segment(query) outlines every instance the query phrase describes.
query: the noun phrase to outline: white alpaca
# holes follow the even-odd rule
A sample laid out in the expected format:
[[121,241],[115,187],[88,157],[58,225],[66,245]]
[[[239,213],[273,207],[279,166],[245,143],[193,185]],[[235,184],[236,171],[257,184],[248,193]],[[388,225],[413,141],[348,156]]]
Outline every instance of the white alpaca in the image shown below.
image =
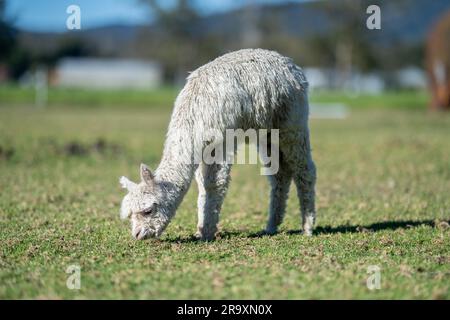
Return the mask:
[[276,233],[278,225],[282,222],[291,181],[295,182],[300,203],[304,233],[311,236],[315,220],[315,190],[316,171],[311,155],[308,124],[308,114],[307,81],[301,69],[293,63],[291,59],[272,51],[257,49],[245,49],[226,54],[192,72],[176,100],[167,135],[161,162],[153,174],[146,165],[140,165],[141,182],[137,184],[122,176],[120,183],[129,191],[122,201],[121,218],[131,217],[132,235],[137,239],[142,239],[160,236],[174,215],[189,187],[194,175],[198,184],[198,237],[204,240],[212,240],[217,230],[220,210],[228,187],[231,164],[226,162],[211,164],[196,164],[194,160],[196,154],[205,146],[204,133],[211,130],[224,134],[226,129],[279,129],[279,171],[269,177],[271,188],[269,218],[266,229],[269,234]]

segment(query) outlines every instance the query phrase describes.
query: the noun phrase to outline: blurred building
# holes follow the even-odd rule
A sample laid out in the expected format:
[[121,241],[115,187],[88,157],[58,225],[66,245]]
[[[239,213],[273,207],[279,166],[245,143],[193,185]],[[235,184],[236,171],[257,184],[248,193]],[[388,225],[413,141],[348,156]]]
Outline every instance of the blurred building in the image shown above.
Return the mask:
[[362,73],[355,71],[351,72],[344,77],[342,75],[339,71],[333,68],[318,68],[311,67],[303,69],[308,80],[310,88],[313,90],[340,90],[353,91],[359,93],[364,93],[377,94],[383,91],[386,87],[385,81],[381,74],[377,73]]
[[423,69],[413,66],[409,66],[411,67],[406,67],[396,72],[396,80],[398,87],[408,89],[425,89],[427,86],[427,80],[425,71]]
[[158,63],[145,61],[126,59],[81,58],[66,58],[59,61],[53,72],[52,83],[54,85],[64,87],[70,87],[108,89],[119,88],[135,88],[144,89],[158,87],[162,82],[162,68]]
[[343,90],[357,93],[378,94],[388,89],[425,89],[427,85],[426,75],[423,69],[413,66],[387,72],[376,72],[364,73],[353,70],[344,78],[336,68],[321,68],[311,67],[303,68],[309,83],[311,90]]

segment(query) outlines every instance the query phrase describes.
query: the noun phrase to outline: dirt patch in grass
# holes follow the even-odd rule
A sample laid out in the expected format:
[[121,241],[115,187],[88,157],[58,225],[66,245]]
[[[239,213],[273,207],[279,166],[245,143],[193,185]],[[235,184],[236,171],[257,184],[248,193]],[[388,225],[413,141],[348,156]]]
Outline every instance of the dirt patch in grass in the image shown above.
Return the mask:
[[108,141],[102,138],[98,138],[92,143],[84,143],[76,141],[72,141],[65,144],[59,151],[63,154],[69,156],[87,156],[95,153],[104,155],[107,154],[117,154],[123,149],[119,145]]
[[13,156],[15,152],[14,148],[10,147],[5,147],[0,145],[0,160],[10,160]]

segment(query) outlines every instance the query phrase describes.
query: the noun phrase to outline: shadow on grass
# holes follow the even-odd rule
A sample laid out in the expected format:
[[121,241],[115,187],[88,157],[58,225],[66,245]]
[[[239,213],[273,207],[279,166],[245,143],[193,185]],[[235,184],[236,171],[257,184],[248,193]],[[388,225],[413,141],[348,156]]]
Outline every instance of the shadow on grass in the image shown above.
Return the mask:
[[[436,227],[436,222],[432,220],[406,220],[404,221],[388,221],[375,223],[368,225],[357,225],[353,226],[347,225],[338,226],[334,227],[330,226],[319,226],[314,229],[314,235],[327,234],[350,233],[367,233],[376,232],[384,230],[390,230],[407,229],[423,226]],[[217,240],[229,239],[238,237],[241,238],[254,238],[268,237],[273,236],[262,231],[253,233],[248,233],[248,231],[242,230],[240,231],[220,231],[217,237]],[[188,237],[179,237],[166,239],[167,242],[186,243],[203,242],[192,235]],[[287,234],[291,235],[298,234],[302,234],[301,230],[280,231],[278,234]],[[446,225],[450,224],[450,221],[443,221],[440,223],[445,223]]]
[[[431,227],[435,226],[434,220],[421,220],[417,221],[411,220],[407,220],[403,221],[389,221],[374,223],[369,225],[361,226],[363,225],[352,226],[346,225],[333,227],[331,226],[319,226],[314,229],[314,234],[325,234],[348,233],[358,233],[377,232],[383,230],[387,230],[408,229],[420,226],[431,226]],[[299,230],[291,230],[286,233],[293,234],[297,234],[302,232]]]

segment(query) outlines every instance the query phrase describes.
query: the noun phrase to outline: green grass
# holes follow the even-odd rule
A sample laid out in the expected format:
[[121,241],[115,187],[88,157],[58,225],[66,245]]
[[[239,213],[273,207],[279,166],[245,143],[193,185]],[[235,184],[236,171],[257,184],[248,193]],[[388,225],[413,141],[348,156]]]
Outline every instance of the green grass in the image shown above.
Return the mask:
[[[292,186],[286,217],[279,234],[269,237],[253,236],[264,227],[267,216],[268,185],[255,166],[236,165],[232,173],[232,183],[222,211],[219,239],[211,243],[192,241],[196,223],[196,185],[192,185],[176,216],[161,239],[138,242],[131,239],[128,223],[119,220],[119,205],[124,192],[119,188],[118,177],[124,175],[137,180],[139,163],[143,161],[155,167],[160,156],[170,108],[98,109],[56,107],[42,110],[28,107],[0,107],[0,298],[159,298],[228,298],[300,299],[305,298],[357,298],[361,299],[398,298],[450,299],[450,247],[448,222],[450,215],[450,116],[445,114],[432,115],[421,111],[391,110],[387,109],[355,111],[346,120],[311,120],[313,153],[318,169],[317,197],[318,225],[316,234],[309,238],[295,232],[300,224],[297,200]],[[68,290],[66,268],[73,264],[81,266],[81,290]],[[381,267],[381,289],[372,291],[366,287],[367,269],[371,264]]]
[[429,96],[428,92],[422,91],[409,91],[401,91],[387,92],[380,95],[372,94],[356,94],[344,93],[337,91],[315,91],[311,92],[310,97],[312,102],[320,103],[339,102],[344,104],[353,109],[377,109],[381,108],[386,109],[405,109],[409,110],[414,109],[425,109],[429,100]]
[[[93,90],[57,88],[51,87],[48,92],[48,106],[59,108],[62,105],[92,108],[115,107],[121,108],[125,106],[134,108],[138,107],[151,108],[164,108],[171,107],[179,89],[175,87],[166,87],[150,90],[132,90],[126,89],[111,91],[113,90]],[[350,94],[337,91],[313,91],[310,95],[311,102],[316,103],[322,103],[339,102],[345,104],[351,108],[376,108],[423,109],[428,102],[429,98],[428,93],[423,91],[411,91],[389,92],[382,95],[362,94]],[[0,85],[0,107],[6,105],[32,105],[35,101],[35,92],[33,88],[8,85]]]
[[[129,89],[115,90],[102,90],[104,89],[95,90],[60,88],[50,88],[48,91],[48,106],[59,108],[62,105],[68,105],[80,107],[94,108],[109,107],[117,107],[121,108],[125,106],[130,107],[167,107],[172,105],[175,98],[180,88],[170,87],[164,87],[162,88],[147,90],[133,90]],[[0,105],[29,105],[35,103],[35,89],[28,87],[21,87],[12,85],[4,86],[0,86]]]

